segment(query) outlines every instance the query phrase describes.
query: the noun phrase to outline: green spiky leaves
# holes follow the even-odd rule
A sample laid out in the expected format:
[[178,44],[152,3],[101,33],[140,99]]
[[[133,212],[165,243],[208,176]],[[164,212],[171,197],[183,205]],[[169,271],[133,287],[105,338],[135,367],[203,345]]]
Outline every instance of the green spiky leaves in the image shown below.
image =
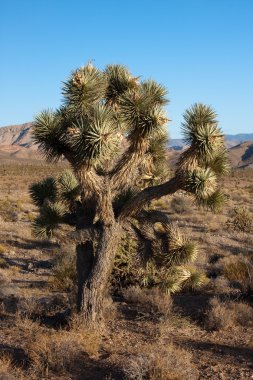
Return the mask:
[[90,62],[89,64],[74,71],[67,82],[64,83],[64,86],[62,91],[65,99],[65,104],[69,107],[85,115],[89,112],[90,107],[94,106],[98,102],[104,97],[107,86],[107,81],[106,77],[103,72],[94,67]]
[[106,93],[106,100],[109,104],[114,105],[118,103],[120,98],[126,91],[131,90],[137,88],[138,84],[138,78],[132,76],[128,69],[122,65],[108,65],[106,68],[105,73],[108,81],[108,85]]
[[57,187],[55,179],[51,177],[50,177],[36,183],[33,183],[29,188],[29,193],[31,197],[34,204],[38,207],[42,207],[45,202],[45,201],[49,201],[53,202],[56,200],[57,194]]
[[58,187],[59,197],[63,200],[67,202],[71,202],[77,199],[77,198],[80,194],[80,190],[78,181],[77,180],[72,171],[68,170],[66,170],[59,176],[58,181]]
[[70,216],[75,212],[75,203],[80,194],[79,185],[73,173],[69,170],[65,170],[59,177],[57,180],[50,177],[42,180],[42,181],[35,183],[30,186],[29,192],[34,204],[39,208],[39,215],[35,220],[33,224],[33,231],[36,236],[44,239],[52,236],[53,230],[57,228],[60,223],[66,222],[65,217]]
[[224,136],[221,130],[218,126],[216,118],[217,116],[213,109],[209,106],[200,103],[196,103],[183,114],[184,122],[182,125],[183,132],[186,143],[190,146],[180,157],[178,165],[179,170],[182,169],[192,169],[197,166],[204,168],[211,168],[215,174],[227,174],[229,170],[229,166],[226,148],[224,142]]
[[66,153],[67,149],[61,138],[61,126],[59,114],[53,112],[49,110],[45,110],[40,113],[35,119],[33,127],[33,139],[36,144],[38,144],[40,150],[48,161],[57,161],[62,155]]
[[115,120],[111,111],[107,106],[101,105],[96,105],[91,111],[89,117],[80,118],[76,123],[72,125],[72,138],[70,142],[76,164],[91,163],[97,164],[103,162],[103,160],[109,159],[117,151],[120,138],[116,127]]
[[196,167],[195,169],[189,170],[183,173],[182,174],[182,180],[183,184],[182,185],[183,189],[193,194],[198,198],[206,198],[210,196],[216,189],[217,184],[216,181],[216,175],[211,169],[207,168]]
[[189,263],[195,260],[197,256],[198,252],[197,246],[186,237],[182,234],[176,226],[172,224],[163,224],[163,232],[160,233],[161,243],[160,249],[156,249],[153,253],[156,264],[162,267],[171,268],[171,267]]
[[[146,82],[143,82],[137,89],[128,91],[121,96],[120,101],[120,109],[123,120],[127,128],[135,139],[137,136],[142,138],[149,137],[161,130],[164,125],[168,122],[165,112],[162,106],[166,101],[162,91],[155,91],[155,84],[148,86]],[[159,85],[157,85],[158,89]]]
[[33,224],[33,231],[36,236],[43,239],[52,237],[53,230],[57,228],[60,222],[62,222],[65,215],[67,211],[65,203],[57,202],[53,203],[48,201],[40,210],[40,215],[35,220]]
[[218,189],[206,197],[200,197],[196,198],[197,203],[198,205],[210,210],[214,212],[219,212],[224,204],[226,203],[227,199],[223,192],[219,189]]

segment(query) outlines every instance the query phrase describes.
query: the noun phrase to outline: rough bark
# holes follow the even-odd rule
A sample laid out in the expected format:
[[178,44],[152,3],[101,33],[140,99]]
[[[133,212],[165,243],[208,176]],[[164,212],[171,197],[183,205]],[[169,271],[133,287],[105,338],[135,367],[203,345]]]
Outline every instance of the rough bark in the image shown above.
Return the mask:
[[84,285],[87,280],[92,268],[93,262],[94,262],[93,243],[90,241],[88,241],[83,244],[78,244],[76,247],[76,259],[77,281],[78,285],[77,292],[77,310],[80,311],[82,306],[83,292]]
[[98,232],[93,226],[93,221],[95,216],[95,212],[94,203],[89,200],[85,200],[82,205],[77,216],[76,231],[73,235],[73,239],[79,242],[76,246],[76,260],[77,282],[77,310],[80,311],[82,304],[82,297],[84,285],[88,278],[91,271],[94,260],[94,244],[93,242],[96,235],[98,236]]
[[90,274],[84,285],[82,295],[81,308],[85,323],[89,325],[95,325],[101,321],[103,309],[103,304],[108,284],[108,280],[112,270],[114,259],[120,239],[122,231],[121,226],[117,223],[113,223],[112,225],[103,227],[103,231],[101,237]]

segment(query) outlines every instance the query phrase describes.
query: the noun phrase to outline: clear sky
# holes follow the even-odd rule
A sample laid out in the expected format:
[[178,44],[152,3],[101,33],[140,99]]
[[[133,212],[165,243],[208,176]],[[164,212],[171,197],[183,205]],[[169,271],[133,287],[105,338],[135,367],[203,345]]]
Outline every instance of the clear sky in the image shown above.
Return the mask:
[[212,105],[218,113],[220,124],[225,133],[253,133],[253,0],[0,0],[0,126],[30,122],[41,109],[59,107],[62,98],[61,91],[62,81],[66,79],[71,71],[91,60],[100,68],[104,68],[107,63],[120,63],[128,66],[134,75],[140,75],[144,78],[152,78],[162,83],[168,88],[170,101],[168,108],[168,116],[172,121],[169,128],[171,137],[176,139],[180,133],[180,126],[184,110],[195,102],[202,102]]

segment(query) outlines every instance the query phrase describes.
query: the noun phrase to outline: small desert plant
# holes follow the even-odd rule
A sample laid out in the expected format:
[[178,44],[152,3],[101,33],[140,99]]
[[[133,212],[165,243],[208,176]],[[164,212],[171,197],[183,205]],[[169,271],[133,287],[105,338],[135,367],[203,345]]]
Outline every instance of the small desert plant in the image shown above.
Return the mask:
[[26,377],[25,376],[20,369],[16,368],[13,363],[10,357],[6,355],[1,357],[0,358],[0,379],[3,380],[25,380]]
[[235,230],[244,232],[248,233],[252,231],[253,225],[253,217],[251,213],[244,207],[235,207],[233,211],[231,218],[227,220],[227,225],[229,228],[233,228]]
[[173,212],[179,214],[187,213],[191,211],[192,210],[192,206],[193,200],[192,201],[189,197],[183,196],[174,196],[170,204],[170,206]]
[[158,288],[153,288],[149,289],[144,287],[143,289],[138,286],[133,286],[123,290],[123,295],[126,301],[139,305],[143,312],[150,316],[157,317],[161,316],[166,317],[171,313],[172,305],[172,300],[170,296],[164,293]]
[[253,258],[248,257],[250,258],[242,258],[225,264],[224,269],[224,274],[225,276],[230,282],[237,283],[243,293],[252,293],[253,291]]
[[16,288],[14,284],[12,283],[11,282],[9,277],[7,271],[1,268],[0,269],[0,297],[5,297],[4,302],[8,300],[8,298],[16,293]]
[[194,380],[198,378],[198,372],[191,362],[191,357],[190,353],[171,344],[164,345],[163,343],[155,345],[144,347],[143,352],[129,359],[124,368],[125,378],[129,380],[183,380]]
[[57,255],[55,264],[53,270],[53,277],[51,281],[51,285],[53,289],[56,289],[62,291],[71,291],[74,287],[76,283],[77,278],[76,269],[76,258],[74,253],[68,251],[64,251]]
[[16,203],[11,200],[7,198],[8,199],[1,200],[0,203],[0,215],[6,223],[7,222],[14,222],[18,220],[18,212],[19,210]]
[[235,302],[231,301],[227,301],[221,302],[218,298],[214,298],[210,300],[210,307],[208,311],[206,325],[208,329],[215,330],[227,330],[230,328],[240,325],[247,327],[253,325],[253,309],[248,305],[244,303]]
[[85,329],[83,325],[82,326],[76,321],[72,320],[72,321],[69,331],[65,330],[55,331],[49,331],[37,334],[34,340],[27,349],[28,354],[31,360],[31,371],[38,376],[46,376],[50,373],[54,373],[58,374],[68,371],[74,371],[78,362],[82,361],[85,353],[89,355],[96,355],[100,341],[97,333],[93,331]]

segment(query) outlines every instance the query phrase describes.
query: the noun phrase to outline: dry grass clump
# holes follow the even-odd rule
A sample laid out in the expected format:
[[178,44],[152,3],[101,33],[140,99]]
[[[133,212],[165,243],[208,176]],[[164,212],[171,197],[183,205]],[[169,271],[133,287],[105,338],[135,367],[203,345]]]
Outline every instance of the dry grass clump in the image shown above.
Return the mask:
[[26,378],[22,371],[14,366],[10,357],[6,355],[1,357],[0,358],[0,379],[3,380],[25,380]]
[[171,313],[172,305],[172,301],[171,297],[167,294],[163,293],[160,289],[156,288],[150,288],[152,289],[144,288],[143,289],[138,286],[132,286],[123,290],[123,295],[126,301],[139,305],[142,309],[145,312],[151,316],[157,317],[162,316],[167,317]]
[[0,269],[0,298],[7,297],[13,294],[15,294],[16,290],[15,286],[11,282],[7,271],[1,268]]
[[20,211],[19,206],[20,205],[11,200],[7,198],[5,199],[0,200],[0,214],[4,222],[16,222],[18,219],[18,212]]
[[71,319],[68,330],[61,330],[55,331],[49,330],[37,333],[34,339],[26,349],[31,361],[31,373],[40,376],[47,376],[51,373],[59,374],[71,371],[76,370],[83,360],[85,355],[96,356],[97,354],[100,343],[100,338],[98,333],[84,327],[79,317],[77,316]]
[[28,346],[28,353],[32,363],[31,368],[32,372],[42,376],[47,376],[49,372],[61,373],[73,369],[76,365],[77,361],[81,359],[83,350],[80,344],[80,340],[76,340],[77,336],[64,331],[59,332],[51,332],[41,334],[36,336],[36,340]]
[[253,227],[253,215],[245,208],[247,207],[241,206],[243,207],[238,207],[234,208],[231,218],[227,220],[227,226],[235,230],[244,232],[249,233],[252,231]]
[[51,287],[55,290],[64,291],[68,291],[72,290],[76,282],[76,261],[75,254],[71,251],[64,251],[57,256],[55,265],[53,269],[53,277],[51,281]]
[[184,196],[180,196],[176,195],[178,196],[174,196],[170,204],[170,206],[171,210],[175,213],[180,214],[191,212],[192,208],[192,200],[188,197]]
[[198,372],[191,362],[191,356],[189,352],[171,344],[160,344],[144,347],[142,354],[131,357],[124,367],[125,378],[129,380],[183,380],[193,380],[198,379]]
[[211,330],[227,330],[233,327],[240,325],[246,327],[253,326],[253,309],[248,305],[244,303],[235,302],[231,301],[221,302],[218,298],[214,298],[210,300],[210,307],[208,311],[206,323],[207,328]]
[[218,277],[209,282],[209,288],[216,294],[226,294],[231,293],[233,289],[230,286],[229,280],[223,276],[218,276]]
[[229,281],[237,283],[240,287],[241,291],[244,293],[253,293],[253,258],[248,257],[250,258],[243,258],[232,261],[224,265],[224,274],[225,276]]
[[27,342],[31,341],[29,340],[33,341],[35,335],[39,333],[41,330],[40,324],[38,321],[34,321],[31,319],[26,315],[22,315],[18,313],[17,312],[15,322],[15,326],[18,328],[19,332],[24,334],[26,337]]

